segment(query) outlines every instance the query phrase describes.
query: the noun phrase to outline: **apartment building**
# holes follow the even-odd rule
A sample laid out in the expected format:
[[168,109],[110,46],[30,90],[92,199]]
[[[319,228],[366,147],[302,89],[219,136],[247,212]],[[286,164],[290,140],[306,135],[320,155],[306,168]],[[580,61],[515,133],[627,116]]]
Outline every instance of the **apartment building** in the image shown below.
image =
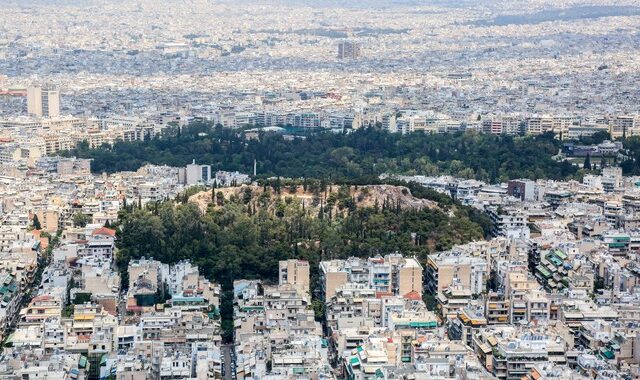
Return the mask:
[[356,59],[360,58],[362,45],[361,43],[352,41],[343,41],[338,44],[338,56],[337,54],[338,59]]
[[367,259],[350,258],[346,260],[340,260],[324,261],[320,263],[320,281],[325,300],[329,300],[335,294],[336,290],[348,283],[365,284],[379,294],[396,295],[402,296],[414,292],[420,297],[422,293],[422,274],[423,268],[415,258],[406,258],[396,254],[391,254],[383,257],[379,256]]
[[489,274],[487,260],[482,257],[471,257],[452,251],[447,251],[431,255],[427,258],[425,278],[425,289],[427,293],[435,294],[451,287],[460,287],[467,290],[472,294],[480,294],[485,290],[486,282]]
[[307,294],[310,290],[310,270],[308,261],[293,259],[279,262],[279,285],[289,284],[295,287],[300,293]]

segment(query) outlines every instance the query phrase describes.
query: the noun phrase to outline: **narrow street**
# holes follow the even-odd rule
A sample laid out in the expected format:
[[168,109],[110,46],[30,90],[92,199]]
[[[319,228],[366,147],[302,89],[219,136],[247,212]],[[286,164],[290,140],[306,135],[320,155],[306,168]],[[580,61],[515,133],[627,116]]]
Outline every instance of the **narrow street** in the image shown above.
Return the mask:
[[[39,258],[37,270],[33,280],[24,290],[15,313],[10,317],[10,321],[7,323],[6,330],[4,333],[5,339],[9,337],[14,331],[18,323],[20,315],[20,311],[27,306],[35,294],[36,294],[42,280],[42,273],[49,264],[49,257],[44,255]],[[3,346],[0,345],[0,352]]]
[[221,347],[222,357],[223,379],[226,380],[236,380],[235,369],[235,356],[233,351],[235,346],[232,344],[223,344]]

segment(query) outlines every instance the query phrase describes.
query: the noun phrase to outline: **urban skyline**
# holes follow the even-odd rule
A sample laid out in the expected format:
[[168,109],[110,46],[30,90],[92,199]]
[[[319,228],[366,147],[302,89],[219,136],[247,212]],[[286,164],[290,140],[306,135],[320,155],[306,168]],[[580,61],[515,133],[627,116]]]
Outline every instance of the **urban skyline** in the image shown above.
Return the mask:
[[640,35],[640,4],[633,0],[361,0],[0,0],[0,378],[6,379],[389,380],[628,380],[640,378]]

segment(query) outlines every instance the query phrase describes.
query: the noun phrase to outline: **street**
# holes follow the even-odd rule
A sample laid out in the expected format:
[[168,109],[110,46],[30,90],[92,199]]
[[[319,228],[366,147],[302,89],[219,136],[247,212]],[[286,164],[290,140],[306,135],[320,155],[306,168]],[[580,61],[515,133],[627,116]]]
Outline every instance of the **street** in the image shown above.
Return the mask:
[[228,380],[236,380],[235,367],[235,356],[233,351],[235,346],[232,344],[223,344],[221,347],[222,357],[223,379]]

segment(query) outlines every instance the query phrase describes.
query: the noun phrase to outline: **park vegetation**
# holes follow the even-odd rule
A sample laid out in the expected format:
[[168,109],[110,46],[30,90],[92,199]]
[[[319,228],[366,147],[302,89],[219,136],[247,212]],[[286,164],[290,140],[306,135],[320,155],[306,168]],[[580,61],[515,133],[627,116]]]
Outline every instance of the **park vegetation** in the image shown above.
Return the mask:
[[[141,205],[139,200],[124,207],[115,226],[118,246],[117,265],[122,274],[123,286],[128,284],[126,269],[130,260],[145,257],[171,264],[187,258],[197,265],[205,276],[221,284],[223,288],[221,315],[225,340],[232,340],[232,283],[239,278],[260,279],[268,283],[277,281],[278,261],[293,258],[309,260],[312,271],[312,289],[317,287],[319,261],[352,256],[364,257],[395,252],[417,257],[422,263],[429,254],[488,236],[492,224],[481,210],[465,206],[447,196],[417,184],[380,179],[380,174],[427,175],[449,174],[460,177],[495,182],[516,178],[547,178],[556,179],[579,178],[581,170],[567,161],[553,159],[562,145],[552,134],[521,137],[488,135],[471,132],[442,135],[412,134],[391,134],[375,128],[365,128],[347,133],[316,132],[295,137],[280,133],[259,132],[257,136],[204,123],[194,123],[183,128],[171,127],[162,137],[90,149],[85,142],[63,155],[93,159],[92,168],[94,172],[132,171],[146,164],[183,166],[195,160],[200,163],[212,165],[212,169],[252,173],[256,162],[258,185],[243,186],[232,191],[219,188],[192,187],[172,200]],[[365,202],[366,192],[383,183],[400,188],[401,195]],[[407,207],[402,197],[412,197],[430,201],[428,207]],[[315,307],[320,304],[313,293]]]
[[358,180],[362,183],[383,173],[435,175],[448,174],[464,178],[484,180],[493,183],[514,178],[538,178],[564,179],[578,176],[578,168],[565,160],[557,161],[552,158],[560,149],[561,143],[550,134],[520,137],[483,134],[472,132],[430,135],[422,133],[392,134],[372,127],[364,128],[347,133],[316,132],[292,139],[282,133],[260,132],[257,138],[249,139],[242,130],[229,129],[204,123],[195,123],[182,128],[170,127],[163,137],[133,142],[118,142],[111,146],[106,145],[91,150],[85,142],[74,149],[63,154],[93,159],[92,170],[97,173],[135,170],[147,163],[162,165],[183,166],[195,160],[200,163],[212,165],[212,169],[252,173],[255,159],[258,177],[323,178],[333,181]]
[[[339,186],[309,180],[304,183],[266,181],[260,186],[244,186],[234,193],[214,189],[205,191],[207,203],[204,210],[192,199],[179,196],[174,200],[149,204],[144,207],[134,204],[128,206],[122,211],[117,226],[118,264],[125,287],[128,282],[126,271],[129,260],[149,256],[168,264],[187,259],[198,265],[202,273],[224,286],[221,310],[227,340],[230,334],[232,280],[243,278],[254,278],[277,283],[278,261],[293,258],[309,260],[312,270],[312,280],[316,281],[319,261],[352,256],[365,257],[378,254],[382,255],[398,251],[423,260],[434,251],[449,249],[454,245],[483,238],[490,228],[490,223],[483,213],[462,205],[413,183],[402,189],[403,195],[432,200],[434,206],[417,209],[405,207],[398,199],[385,199],[374,204],[363,204],[357,200],[368,190],[345,185]],[[310,194],[303,202],[297,195],[301,193]]]

